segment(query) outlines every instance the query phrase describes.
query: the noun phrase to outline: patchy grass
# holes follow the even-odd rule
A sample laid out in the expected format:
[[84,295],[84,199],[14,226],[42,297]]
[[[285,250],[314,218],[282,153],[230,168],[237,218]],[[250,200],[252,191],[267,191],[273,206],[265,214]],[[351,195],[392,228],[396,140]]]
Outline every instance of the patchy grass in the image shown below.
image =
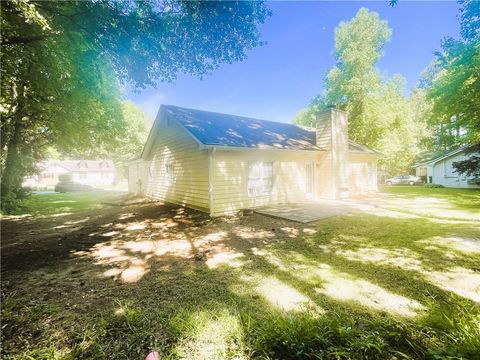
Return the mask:
[[387,186],[380,189],[387,196],[382,205],[387,208],[407,213],[436,218],[441,218],[453,220],[480,220],[480,189],[464,189],[442,188],[427,188],[419,186]]
[[105,191],[94,191],[90,192],[55,193],[33,194],[20,204],[19,208],[15,213],[15,215],[33,215],[37,216],[52,215],[63,213],[76,213],[89,210],[95,210],[103,208],[102,202],[118,197],[118,192],[114,193]]
[[[201,213],[172,206],[144,204],[76,213],[62,219],[62,234],[31,234],[21,226],[7,220],[1,231],[9,235],[2,251],[3,300],[2,305],[2,359],[140,359],[154,349],[167,359],[476,359],[480,343],[480,223],[469,218],[458,219],[459,212],[476,216],[475,193],[467,191],[443,192],[451,189],[426,189],[414,187],[386,188],[385,202],[372,210],[328,219],[310,224],[299,224],[257,215],[212,220]],[[405,211],[405,205],[419,198],[438,199],[454,213],[424,216],[415,208]],[[42,225],[45,229],[52,221],[46,218]]]
[[479,211],[480,207],[480,189],[443,188],[427,188],[423,186],[384,186],[380,188],[382,193],[393,195],[398,198],[409,199],[415,199],[423,197],[433,198],[445,200],[452,208],[472,210],[473,211]]

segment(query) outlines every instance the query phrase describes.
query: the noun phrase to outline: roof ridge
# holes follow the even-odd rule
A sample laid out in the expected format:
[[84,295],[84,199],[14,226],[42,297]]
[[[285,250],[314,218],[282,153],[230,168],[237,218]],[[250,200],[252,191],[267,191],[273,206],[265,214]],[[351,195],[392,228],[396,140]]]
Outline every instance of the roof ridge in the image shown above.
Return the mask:
[[294,126],[295,127],[301,129],[305,131],[310,131],[298,125],[293,123],[288,123],[270,120],[244,116],[245,115],[240,115],[232,114],[217,112],[206,110],[190,108],[177,106],[175,105],[170,105],[166,104],[168,105],[160,105],[163,107],[167,107],[171,108],[182,109],[192,111],[196,111],[211,114],[221,115],[225,116],[243,118],[243,119],[252,120],[271,123],[277,124]]

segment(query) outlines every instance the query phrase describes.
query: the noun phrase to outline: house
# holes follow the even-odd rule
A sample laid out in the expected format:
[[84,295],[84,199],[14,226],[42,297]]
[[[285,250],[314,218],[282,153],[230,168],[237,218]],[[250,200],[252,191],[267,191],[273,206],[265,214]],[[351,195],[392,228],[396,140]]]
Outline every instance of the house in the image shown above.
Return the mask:
[[25,186],[40,188],[47,188],[55,186],[59,181],[59,175],[64,174],[70,174],[71,180],[78,183],[95,186],[102,185],[111,185],[115,180],[115,166],[111,160],[48,160],[37,165],[40,171],[37,176],[28,178],[24,182]]
[[474,154],[469,155],[465,154],[464,148],[459,148],[459,149],[428,154],[422,158],[423,159],[413,166],[417,176],[423,178],[426,182],[455,188],[477,188],[479,187],[478,183],[474,181],[474,176],[468,177],[464,175],[456,173],[452,163],[467,159]]
[[346,112],[331,108],[319,114],[317,126],[313,131],[289,124],[165,105],[159,111],[140,157],[129,162],[129,190],[152,198],[183,205],[204,211],[216,216],[233,213],[241,209],[321,198],[340,199],[354,194],[377,190],[377,152],[348,140]]

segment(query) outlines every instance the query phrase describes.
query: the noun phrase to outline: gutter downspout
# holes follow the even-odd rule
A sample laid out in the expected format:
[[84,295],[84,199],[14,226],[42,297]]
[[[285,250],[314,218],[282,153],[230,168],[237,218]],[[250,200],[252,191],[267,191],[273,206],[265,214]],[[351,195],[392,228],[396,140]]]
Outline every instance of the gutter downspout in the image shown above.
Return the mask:
[[208,181],[209,203],[209,212],[211,217],[213,217],[214,211],[214,203],[213,182],[213,154],[215,153],[216,149],[215,147],[211,148],[208,148]]

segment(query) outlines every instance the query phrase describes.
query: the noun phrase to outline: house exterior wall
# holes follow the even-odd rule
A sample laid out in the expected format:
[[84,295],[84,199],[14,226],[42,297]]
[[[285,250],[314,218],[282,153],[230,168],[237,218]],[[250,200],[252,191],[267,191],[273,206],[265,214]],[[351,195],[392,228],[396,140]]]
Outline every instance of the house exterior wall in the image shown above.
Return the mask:
[[[320,152],[272,150],[251,150],[247,149],[238,151],[224,150],[217,150],[211,154],[212,207],[211,214],[215,216],[229,214],[242,209],[283,203],[303,201],[307,199],[306,190],[306,161],[313,161],[317,168],[321,156]],[[260,162],[273,162],[273,186],[270,195],[248,196],[248,179],[249,163]]]
[[141,159],[137,159],[130,162],[128,166],[128,188],[130,193],[138,195],[145,195],[145,187],[147,183],[148,179],[147,175],[148,171],[149,162],[145,161]]
[[70,174],[71,180],[78,183],[94,186],[97,185],[111,185],[115,180],[115,171],[82,171],[77,172],[68,170],[61,166],[53,165],[46,168],[37,176],[28,183],[29,186],[40,187],[54,187],[59,181],[59,175],[66,174]]
[[318,180],[318,185],[319,196],[324,198],[337,199],[348,197],[349,179],[348,154],[348,131],[347,116],[345,112],[333,108],[320,113],[317,118],[316,144],[321,148],[326,150],[320,165]]
[[112,172],[74,172],[70,175],[72,176],[72,181],[83,184],[88,185],[107,185],[112,184],[115,180],[115,174],[112,170]]
[[467,183],[468,179],[465,175],[460,175],[454,172],[453,162],[458,162],[469,158],[463,153],[459,153],[452,156],[448,157],[433,164],[432,173],[433,183],[442,185],[446,187],[459,188],[479,188],[479,185],[471,185]]
[[349,153],[348,159],[349,177],[349,191],[350,195],[355,195],[371,191],[378,191],[377,176],[377,155],[373,154],[365,154]]
[[[335,109],[331,109],[320,115],[325,117],[319,121],[317,142],[324,150],[319,151],[272,149],[233,148],[206,146],[200,143],[180,124],[165,113],[160,113],[147,141],[144,151],[144,158],[132,161],[129,165],[129,190],[133,193],[139,193],[152,198],[182,205],[208,212],[213,216],[227,215],[242,209],[293,202],[298,202],[322,197],[333,198],[346,197],[349,187],[353,187],[352,194],[377,189],[376,174],[376,154],[351,154],[349,150],[346,113]],[[251,191],[251,169],[256,167],[262,162],[261,171],[274,174],[268,177],[268,190],[257,193]],[[365,176],[365,180],[356,178]]]
[[426,183],[432,183],[433,181],[433,167],[430,165],[424,165],[420,166],[417,166],[415,169],[415,175],[418,177],[420,177],[426,181]]
[[64,168],[60,166],[50,166],[47,168],[38,175],[38,182],[35,186],[44,187],[54,186],[58,183],[59,179],[58,176],[62,174],[69,173],[69,171]]
[[[144,195],[152,198],[183,205],[202,210],[209,211],[208,166],[208,157],[206,149],[201,149],[198,143],[176,122],[165,121],[161,123],[152,146],[151,158],[144,162],[142,178],[145,185]],[[132,179],[129,183],[131,186]]]

